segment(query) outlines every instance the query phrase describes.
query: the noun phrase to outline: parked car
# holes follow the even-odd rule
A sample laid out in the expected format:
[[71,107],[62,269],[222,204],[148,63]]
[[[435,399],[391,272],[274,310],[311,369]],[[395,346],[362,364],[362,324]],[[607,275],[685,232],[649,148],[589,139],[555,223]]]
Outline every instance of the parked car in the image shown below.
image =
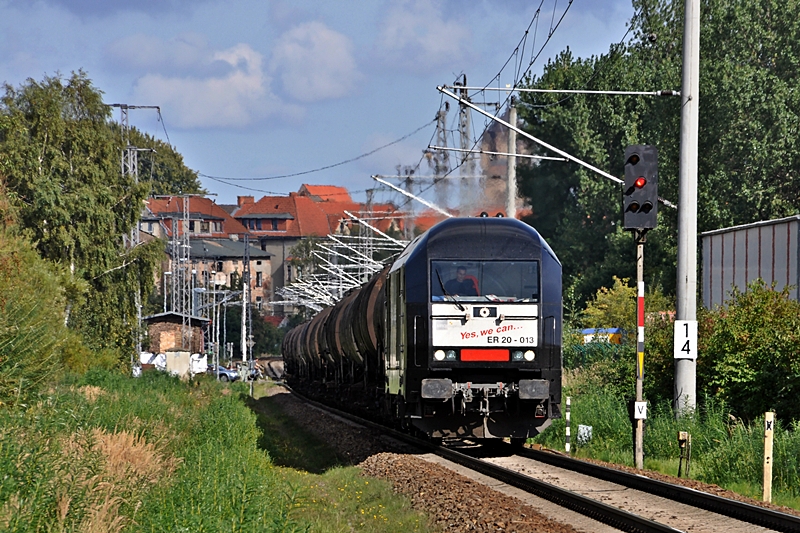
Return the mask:
[[239,373],[235,370],[230,369],[220,366],[209,365],[206,372],[216,377],[218,372],[220,381],[235,381],[240,379]]

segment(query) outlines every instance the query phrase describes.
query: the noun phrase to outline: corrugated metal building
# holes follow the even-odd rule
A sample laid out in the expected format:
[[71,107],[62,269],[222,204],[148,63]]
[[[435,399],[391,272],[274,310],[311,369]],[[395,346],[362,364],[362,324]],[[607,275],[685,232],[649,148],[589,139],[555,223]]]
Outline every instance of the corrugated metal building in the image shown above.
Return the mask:
[[763,279],[767,284],[776,283],[776,289],[781,290],[788,285],[794,286],[789,296],[795,300],[800,300],[800,248],[798,244],[800,237],[800,214],[796,216],[721,229],[702,233],[702,293],[704,307],[709,308],[720,305],[727,299],[733,285],[743,291],[749,283],[759,278]]

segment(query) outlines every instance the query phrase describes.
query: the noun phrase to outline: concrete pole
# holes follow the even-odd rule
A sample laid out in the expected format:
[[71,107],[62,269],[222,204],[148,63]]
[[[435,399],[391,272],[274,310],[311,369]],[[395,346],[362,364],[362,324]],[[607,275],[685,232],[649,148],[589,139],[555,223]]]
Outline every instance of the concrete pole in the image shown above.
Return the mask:
[[[676,293],[677,299],[677,320],[696,321],[697,283],[697,189],[698,167],[699,81],[700,11],[700,0],[685,0],[685,20],[681,98],[681,132],[679,178],[677,281]],[[680,417],[682,413],[693,410],[696,405],[696,359],[675,359],[674,404],[676,416]]]
[[[517,138],[515,129],[508,129],[508,153],[510,154],[507,158],[507,193],[506,216],[510,218],[516,218],[516,198],[517,194],[516,179],[516,140]],[[517,109],[515,103],[515,98],[511,97],[510,101],[509,116],[509,123],[515,126],[517,125]]]

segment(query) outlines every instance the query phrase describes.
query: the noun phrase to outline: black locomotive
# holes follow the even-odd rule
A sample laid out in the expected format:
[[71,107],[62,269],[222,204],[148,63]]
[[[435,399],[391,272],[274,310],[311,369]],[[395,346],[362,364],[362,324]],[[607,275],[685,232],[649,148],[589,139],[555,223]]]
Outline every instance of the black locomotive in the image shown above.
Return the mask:
[[334,306],[324,309],[308,322],[288,332],[282,345],[288,381],[306,391],[324,391],[341,404],[361,405],[433,437],[498,438],[508,436],[519,443],[548,427],[552,419],[560,417],[562,308],[561,265],[553,251],[533,228],[513,218],[452,218],[438,224],[411,242],[395,261],[360,288],[351,292]]

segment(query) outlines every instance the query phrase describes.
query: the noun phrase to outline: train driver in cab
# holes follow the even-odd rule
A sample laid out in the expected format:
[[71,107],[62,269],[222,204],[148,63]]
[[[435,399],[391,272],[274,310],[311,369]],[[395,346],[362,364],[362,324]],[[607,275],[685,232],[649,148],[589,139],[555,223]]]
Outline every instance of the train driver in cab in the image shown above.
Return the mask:
[[478,294],[475,277],[471,276],[467,276],[467,269],[463,266],[458,266],[456,272],[456,277],[445,283],[445,290],[449,295],[472,296],[477,296]]

